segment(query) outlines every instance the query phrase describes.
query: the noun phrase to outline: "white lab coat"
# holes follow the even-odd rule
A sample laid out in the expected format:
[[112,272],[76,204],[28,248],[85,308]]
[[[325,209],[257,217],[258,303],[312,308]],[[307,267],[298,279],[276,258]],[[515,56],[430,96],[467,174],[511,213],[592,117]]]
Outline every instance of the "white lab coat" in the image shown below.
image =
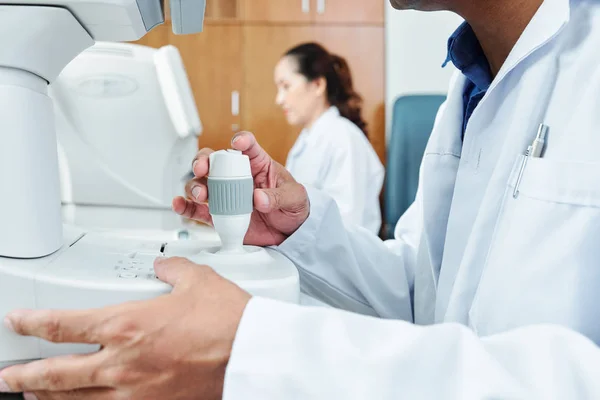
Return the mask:
[[[600,399],[600,299],[600,1],[591,0],[546,0],[516,45],[468,124],[464,144],[461,138],[463,76],[455,76],[447,102],[440,111],[422,165],[422,179],[416,201],[396,227],[396,240],[386,245],[358,230],[344,229],[334,203],[318,191],[310,191],[311,213],[307,222],[278,249],[298,264],[305,292],[363,316],[335,310],[287,305],[259,298],[251,299],[238,330],[225,380],[225,399],[380,399]],[[524,153],[542,121],[550,127],[544,158],[528,160],[516,199],[512,196]]]
[[286,166],[296,180],[306,186],[320,189],[332,197],[337,203],[344,221],[361,226],[378,235],[381,224],[381,215],[379,199],[384,179],[384,169],[377,155],[363,132],[349,120],[341,116],[337,108],[332,106],[318,118],[310,129],[304,129],[288,155]]

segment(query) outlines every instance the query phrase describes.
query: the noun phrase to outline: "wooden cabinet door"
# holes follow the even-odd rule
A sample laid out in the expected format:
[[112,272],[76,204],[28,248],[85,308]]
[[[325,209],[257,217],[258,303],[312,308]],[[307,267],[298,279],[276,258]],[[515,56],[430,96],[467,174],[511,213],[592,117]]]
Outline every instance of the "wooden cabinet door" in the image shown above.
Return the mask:
[[232,113],[232,92],[240,92],[242,79],[242,68],[241,27],[227,25],[223,26],[209,25],[205,26],[204,32],[193,35],[173,35],[171,25],[168,23],[156,28],[149,34],[136,43],[147,45],[153,47],[159,47],[170,44],[178,48],[183,60],[194,95],[203,127],[203,132],[199,139],[200,146],[216,149],[229,148],[232,135],[237,131],[240,124],[240,116]]
[[241,103],[242,117],[242,129],[254,132],[262,147],[277,161],[284,164],[288,153],[301,131],[301,127],[290,126],[280,108],[275,102],[277,89],[274,80],[274,68],[284,52],[297,43],[314,40],[314,28],[307,26],[284,27],[280,26],[246,26],[243,31],[244,63],[244,73]]
[[384,12],[386,0],[313,0],[314,20],[319,23],[354,23],[383,25],[384,21]]
[[274,22],[278,23],[287,22],[308,22],[312,21],[311,0],[238,0],[240,3],[240,15],[242,20],[252,22]]
[[363,97],[363,117],[368,123],[369,138],[374,148],[382,161],[385,161],[386,148],[385,131],[385,69],[384,28],[376,26],[347,27],[343,26],[316,26],[315,31],[316,40],[322,44],[332,53],[338,54],[347,60],[352,74],[355,90]]
[[244,71],[241,109],[242,113],[242,129],[252,131],[257,137],[260,143],[275,160],[283,164],[301,129],[288,124],[280,108],[275,103],[276,90],[272,71],[283,53],[291,47],[306,41],[316,41],[321,43],[331,51],[346,58],[352,70],[356,90],[364,97],[363,117],[367,120],[371,141],[382,161],[385,156],[384,76],[384,32],[382,27],[368,27],[254,26],[246,26],[243,31]]
[[235,20],[239,19],[239,0],[206,0],[206,8],[205,17],[207,21],[226,21]]
[[[229,22],[238,21],[240,18],[240,9],[239,0],[206,0],[205,18],[205,22],[211,23],[212,22]],[[165,21],[169,22],[171,21],[170,6],[170,0],[164,0]]]

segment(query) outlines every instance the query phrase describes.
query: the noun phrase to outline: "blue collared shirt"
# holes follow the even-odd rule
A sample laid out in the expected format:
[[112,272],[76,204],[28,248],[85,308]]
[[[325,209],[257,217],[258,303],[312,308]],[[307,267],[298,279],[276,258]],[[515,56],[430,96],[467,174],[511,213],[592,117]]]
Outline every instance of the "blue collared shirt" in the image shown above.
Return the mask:
[[467,79],[467,83],[464,90],[463,95],[464,113],[462,131],[463,137],[470,118],[481,100],[485,95],[491,84],[493,79],[490,69],[489,63],[477,38],[473,30],[469,24],[465,22],[454,32],[448,41],[448,55],[446,60],[443,65],[444,66],[451,62],[464,74]]

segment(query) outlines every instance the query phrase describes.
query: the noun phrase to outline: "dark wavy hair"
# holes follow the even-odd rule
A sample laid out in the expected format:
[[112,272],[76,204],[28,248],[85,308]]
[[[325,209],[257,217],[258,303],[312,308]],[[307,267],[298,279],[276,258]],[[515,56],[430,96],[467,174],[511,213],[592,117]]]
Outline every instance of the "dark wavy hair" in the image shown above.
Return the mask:
[[347,61],[343,58],[337,55],[329,53],[324,47],[317,43],[312,42],[301,44],[287,51],[284,56],[290,57],[297,62],[298,70],[297,72],[304,76],[308,81],[313,81],[323,77],[327,84],[327,98],[330,104],[337,107],[341,115],[351,121],[362,130],[365,135],[368,136],[367,124],[362,115],[362,109],[363,101],[361,96],[354,90],[351,72]]

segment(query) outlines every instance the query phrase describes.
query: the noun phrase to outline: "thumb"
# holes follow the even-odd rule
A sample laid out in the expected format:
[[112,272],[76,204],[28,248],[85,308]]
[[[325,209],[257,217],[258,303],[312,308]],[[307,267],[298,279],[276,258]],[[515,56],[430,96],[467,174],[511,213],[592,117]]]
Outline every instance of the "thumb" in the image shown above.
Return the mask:
[[290,182],[273,189],[255,189],[254,198],[254,205],[257,210],[262,213],[268,213],[276,210],[280,210],[292,213],[298,213],[308,208],[308,197],[305,188],[300,184],[296,182]]
[[272,159],[268,154],[258,143],[254,135],[249,132],[240,132],[233,137],[231,145],[235,149],[241,151],[248,156],[252,167],[253,175],[255,175],[258,171],[267,170],[271,164]]
[[166,257],[156,257],[154,264],[155,275],[162,281],[176,288],[177,286],[189,281],[190,276],[194,271],[195,264],[187,259],[180,257],[164,258]]

